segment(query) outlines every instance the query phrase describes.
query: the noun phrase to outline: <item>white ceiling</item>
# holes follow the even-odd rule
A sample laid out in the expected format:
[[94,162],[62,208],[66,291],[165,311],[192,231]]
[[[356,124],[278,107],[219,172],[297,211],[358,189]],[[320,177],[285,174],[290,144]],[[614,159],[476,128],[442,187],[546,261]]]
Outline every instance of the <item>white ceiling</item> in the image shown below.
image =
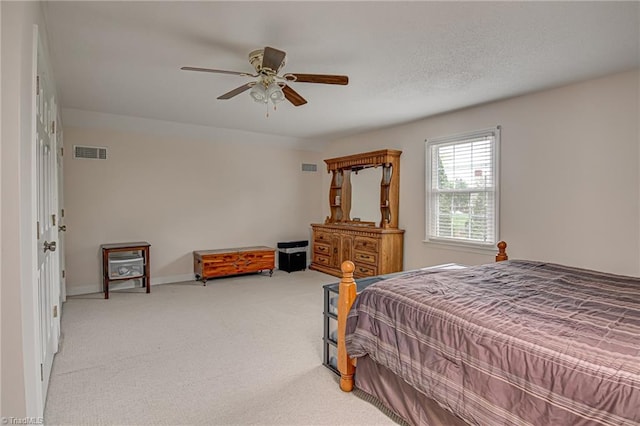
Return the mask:
[[[640,63],[640,2],[278,2],[52,2],[45,2],[45,14],[61,107],[300,138],[328,139],[413,120],[473,105],[638,67]],[[241,76],[180,71],[181,65],[253,72],[247,58],[249,51],[269,45],[287,52],[285,72],[343,74],[351,78],[348,86],[296,83],[290,85],[309,101],[299,108],[285,102],[267,116],[265,107],[252,101],[247,92],[225,101],[216,97],[251,80]]]

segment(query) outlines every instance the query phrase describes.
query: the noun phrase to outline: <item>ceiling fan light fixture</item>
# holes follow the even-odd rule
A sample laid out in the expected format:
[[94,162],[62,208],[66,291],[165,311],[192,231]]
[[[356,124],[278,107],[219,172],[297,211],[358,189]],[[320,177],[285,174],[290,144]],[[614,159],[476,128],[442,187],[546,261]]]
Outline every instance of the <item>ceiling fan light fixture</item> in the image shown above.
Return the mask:
[[274,82],[272,82],[267,88],[266,95],[267,93],[267,98],[271,100],[273,104],[276,104],[285,100],[285,96],[283,92],[278,84]]
[[268,102],[268,97],[267,92],[265,88],[262,84],[255,84],[252,88],[249,93],[253,100],[260,103],[264,103]]

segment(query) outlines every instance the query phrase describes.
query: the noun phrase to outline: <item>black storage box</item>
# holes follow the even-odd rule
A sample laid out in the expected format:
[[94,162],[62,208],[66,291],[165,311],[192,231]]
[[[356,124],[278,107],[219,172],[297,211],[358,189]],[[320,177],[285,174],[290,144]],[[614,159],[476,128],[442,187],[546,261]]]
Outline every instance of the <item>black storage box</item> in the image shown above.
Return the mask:
[[279,269],[285,271],[290,272],[302,270],[305,270],[307,265],[307,251],[308,243],[307,239],[302,241],[280,242],[277,243],[278,253],[278,259]]

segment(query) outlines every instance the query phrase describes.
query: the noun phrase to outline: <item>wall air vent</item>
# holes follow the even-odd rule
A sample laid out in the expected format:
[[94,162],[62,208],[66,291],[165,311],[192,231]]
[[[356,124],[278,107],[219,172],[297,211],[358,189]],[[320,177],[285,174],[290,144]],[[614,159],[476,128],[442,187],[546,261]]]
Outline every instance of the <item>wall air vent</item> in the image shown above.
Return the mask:
[[302,166],[302,171],[307,172],[316,172],[317,170],[317,165],[315,164],[311,164],[303,163]]
[[85,146],[74,145],[74,158],[87,159],[107,160],[107,148],[103,147],[99,147]]

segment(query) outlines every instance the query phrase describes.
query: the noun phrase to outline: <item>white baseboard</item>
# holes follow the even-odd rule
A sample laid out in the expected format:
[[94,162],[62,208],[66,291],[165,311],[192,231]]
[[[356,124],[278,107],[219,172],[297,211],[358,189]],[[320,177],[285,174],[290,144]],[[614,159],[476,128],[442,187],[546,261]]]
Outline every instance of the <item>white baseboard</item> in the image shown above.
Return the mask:
[[[76,286],[70,286],[67,282],[67,287],[66,292],[67,296],[85,295],[86,294],[99,293],[103,291],[102,287],[102,283],[91,284]],[[182,282],[195,280],[195,277],[193,273],[184,274],[161,277],[151,277],[151,286],[166,284]],[[124,281],[116,283],[114,282],[110,284],[110,290],[116,290],[121,289],[134,288],[134,283],[132,282],[138,280],[132,280],[130,281]]]
[[194,273],[188,273],[184,274],[162,277],[156,277],[158,278],[151,277],[151,285],[158,285],[165,284],[182,282],[189,281],[194,281],[195,279]]

